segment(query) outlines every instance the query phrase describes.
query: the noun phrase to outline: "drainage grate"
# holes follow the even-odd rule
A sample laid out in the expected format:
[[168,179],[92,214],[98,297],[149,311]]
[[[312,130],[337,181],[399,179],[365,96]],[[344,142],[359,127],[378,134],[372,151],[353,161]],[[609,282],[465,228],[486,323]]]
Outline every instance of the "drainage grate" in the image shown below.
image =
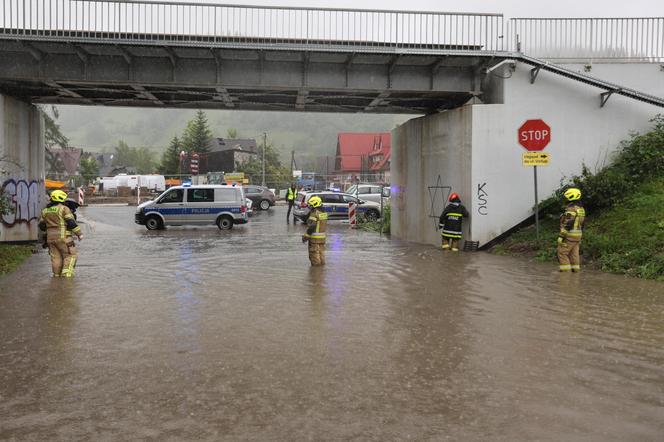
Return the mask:
[[478,250],[479,245],[479,241],[465,241],[464,244],[464,251],[469,251],[474,252]]

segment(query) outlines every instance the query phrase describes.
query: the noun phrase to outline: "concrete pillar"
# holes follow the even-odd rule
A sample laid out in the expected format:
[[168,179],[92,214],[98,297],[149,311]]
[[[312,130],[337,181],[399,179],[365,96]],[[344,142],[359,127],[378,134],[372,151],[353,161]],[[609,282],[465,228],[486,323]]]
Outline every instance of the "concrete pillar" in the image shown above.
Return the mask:
[[[391,165],[392,187],[392,213],[391,228],[393,237],[421,243],[440,244],[440,234],[437,228],[440,215],[446,204],[450,193],[455,192],[459,194],[464,204],[470,209],[472,130],[472,106],[466,106],[441,113],[413,119],[394,129],[392,136],[392,156]],[[470,239],[469,223],[464,224],[464,237]]]
[[0,181],[3,194],[10,202],[14,212],[0,216],[0,242],[27,241],[36,240],[38,233],[37,221],[41,210],[46,201],[44,182],[45,176],[45,155],[43,130],[44,126],[43,119],[36,106],[0,94]]

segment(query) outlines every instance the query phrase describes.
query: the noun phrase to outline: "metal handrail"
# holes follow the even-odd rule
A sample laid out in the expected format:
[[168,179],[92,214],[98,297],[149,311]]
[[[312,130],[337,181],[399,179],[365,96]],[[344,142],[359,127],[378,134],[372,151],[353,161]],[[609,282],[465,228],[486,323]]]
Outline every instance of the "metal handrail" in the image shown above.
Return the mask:
[[192,3],[188,2],[132,0],[4,0],[0,9],[0,37],[39,39],[67,38],[71,40],[82,39],[94,41],[160,43],[207,42],[215,44],[231,41],[249,44],[275,44],[304,43],[319,47],[340,46],[367,47],[403,45],[412,48],[487,51],[503,50],[503,14],[473,14],[357,9],[309,8]]
[[598,60],[605,59],[653,62],[664,61],[664,17],[640,17],[638,18],[522,18],[510,19],[508,23],[509,49],[527,54],[534,57],[561,60]]

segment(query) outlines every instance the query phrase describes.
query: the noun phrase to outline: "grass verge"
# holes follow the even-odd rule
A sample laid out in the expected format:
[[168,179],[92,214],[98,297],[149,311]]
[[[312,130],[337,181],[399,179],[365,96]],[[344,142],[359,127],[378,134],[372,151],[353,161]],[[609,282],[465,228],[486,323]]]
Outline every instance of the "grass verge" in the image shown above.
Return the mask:
[[[599,211],[595,213],[589,212],[584,232],[584,237],[581,247],[584,263],[602,271],[664,281],[664,176],[643,182],[633,189],[629,197],[611,207]],[[539,261],[556,261],[556,239],[558,235],[558,219],[550,215],[542,220],[539,242],[536,238],[534,226],[523,228],[492,248],[492,252],[497,254],[526,256]]]
[[0,243],[0,275],[4,275],[13,271],[32,255],[34,247],[33,245],[17,245]]

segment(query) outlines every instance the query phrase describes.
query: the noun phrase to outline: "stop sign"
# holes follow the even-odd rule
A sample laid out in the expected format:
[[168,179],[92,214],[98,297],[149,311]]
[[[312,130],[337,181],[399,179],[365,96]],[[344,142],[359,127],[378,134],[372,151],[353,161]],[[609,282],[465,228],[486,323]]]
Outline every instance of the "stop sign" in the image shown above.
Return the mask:
[[551,139],[551,129],[542,119],[535,119],[533,120],[527,120],[518,130],[518,142],[529,151],[541,151],[548,145]]

